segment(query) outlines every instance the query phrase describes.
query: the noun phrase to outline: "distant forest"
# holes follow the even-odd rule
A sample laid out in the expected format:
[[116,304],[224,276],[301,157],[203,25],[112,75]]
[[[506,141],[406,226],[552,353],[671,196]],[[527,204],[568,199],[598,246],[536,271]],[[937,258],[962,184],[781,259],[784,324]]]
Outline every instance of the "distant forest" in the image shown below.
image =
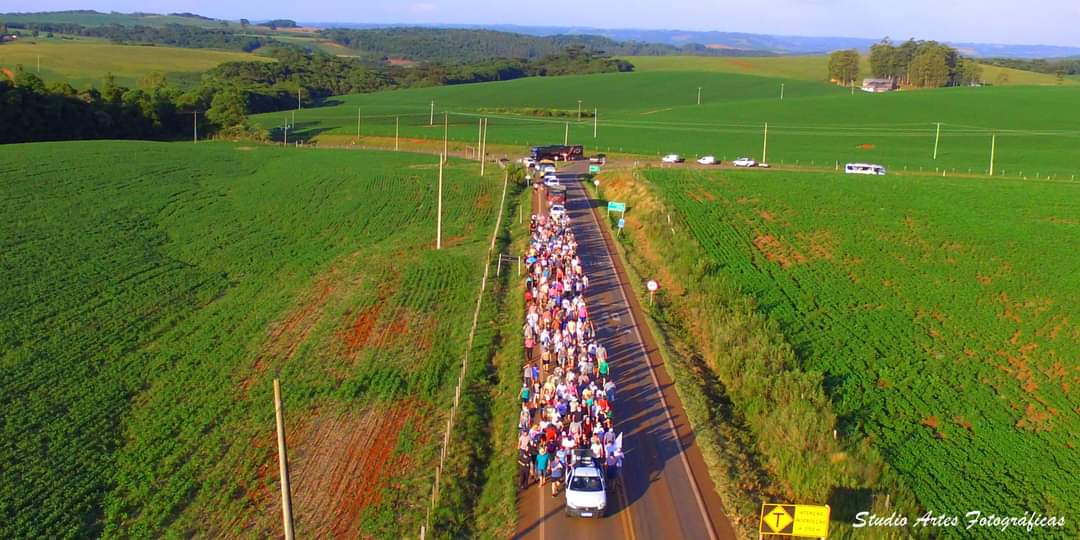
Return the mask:
[[676,55],[695,55],[726,56],[742,52],[759,56],[769,54],[758,51],[736,51],[728,49],[710,49],[698,44],[691,44],[680,47],[665,44],[615,41],[601,36],[583,35],[534,36],[489,30],[471,29],[415,28],[329,29],[318,32],[323,37],[355,50],[362,56],[373,59],[399,58],[446,63],[474,63],[496,58],[523,59],[535,59],[557,53],[569,47],[577,47],[609,55],[644,55],[653,56]]
[[1050,60],[1044,59],[1037,59],[1029,60],[1005,58],[990,58],[981,60],[982,63],[997,66],[1057,75],[1061,78],[1067,75],[1075,75],[1080,74],[1080,58],[1054,59]]
[[9,22],[0,24],[0,34],[7,29],[26,30],[36,37],[41,34],[60,34],[108,39],[114,43],[129,44],[156,44],[187,48],[208,48],[234,50],[249,52],[265,46],[283,44],[267,36],[244,35],[229,29],[211,29],[188,25],[170,24],[160,27],[111,25],[97,26],[88,26],[64,23],[39,23]]

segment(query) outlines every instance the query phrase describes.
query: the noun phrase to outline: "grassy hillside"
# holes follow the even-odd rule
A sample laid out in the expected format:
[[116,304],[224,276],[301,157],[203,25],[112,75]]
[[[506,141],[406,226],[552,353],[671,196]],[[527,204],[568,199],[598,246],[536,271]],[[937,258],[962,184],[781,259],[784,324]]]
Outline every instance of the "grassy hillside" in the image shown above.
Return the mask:
[[[654,56],[630,56],[624,58],[634,64],[637,71],[696,71],[730,73],[820,81],[827,79],[828,69],[828,57],[823,55],[809,56],[748,57],[738,58],[687,56],[658,57]],[[983,79],[988,83],[999,86],[1006,85],[1057,85],[1056,76],[1039,73],[995,66],[983,65]],[[861,60],[860,72],[869,77],[870,69],[868,58],[864,56]],[[1065,84],[1076,84],[1070,81]]]
[[100,86],[106,73],[112,72],[120,85],[134,87],[139,79],[150,72],[161,71],[175,81],[197,81],[200,73],[228,61],[270,61],[274,60],[246,53],[160,46],[120,45],[90,40],[39,39],[0,45],[0,66],[13,70],[20,64],[30,71],[36,70],[39,55],[41,62],[41,77],[47,82],[67,82],[78,88],[89,86]]
[[[415,536],[426,511],[433,467],[454,388],[503,183],[501,172],[478,178],[475,163],[452,162],[445,180],[443,250],[435,253],[435,164],[430,156],[207,144],[196,145],[106,141],[1,146],[0,156],[0,266],[6,269],[0,304],[7,315],[0,320],[0,442],[2,536],[8,538],[131,537],[273,538],[280,531],[271,379],[282,378],[298,536]],[[473,354],[481,378],[494,335],[483,321]],[[459,492],[475,475],[445,484],[447,505],[463,499]],[[467,520],[467,509],[453,508],[448,513]],[[477,421],[474,408],[461,421]],[[482,393],[484,383],[466,380]]]
[[[1080,188],[1077,184],[992,180],[893,178],[854,178],[839,174],[713,173],[653,169],[644,175],[671,206],[675,227],[701,245],[711,262],[710,276],[753,297],[758,310],[777,323],[795,351],[800,369],[821,375],[842,432],[852,437],[850,448],[869,441],[915,494],[920,507],[959,516],[972,509],[1017,516],[1034,509],[1046,515],[1067,516],[1080,501],[1078,485],[1060,480],[1080,465],[1080,421],[1075,413],[1080,407],[1080,301],[1075,294],[1075,266],[1080,263]],[[752,393],[754,367],[717,367],[739,406],[751,414],[773,406]],[[1029,537],[1025,530],[1011,528],[1003,537]],[[1066,529],[1073,538],[1078,530],[1074,521]]]
[[104,13],[88,11],[59,11],[40,13],[0,13],[0,21],[16,23],[41,23],[64,24],[77,24],[85,26],[104,26],[111,25],[134,26],[153,26],[158,27],[170,24],[177,24],[216,28],[222,27],[222,21],[216,20],[207,20],[202,18],[149,14]]
[[[434,99],[438,115],[447,110],[452,112],[451,138],[475,145],[478,109],[537,107],[575,110],[579,99],[585,109],[599,108],[598,137],[593,139],[593,121],[570,122],[569,141],[585,144],[589,151],[622,151],[656,155],[673,152],[689,155],[712,154],[729,160],[743,154],[761,158],[764,122],[769,122],[768,162],[832,168],[837,162],[878,161],[895,172],[944,169],[951,173],[985,174],[989,165],[992,133],[997,133],[995,175],[1068,177],[1080,173],[1080,156],[1074,150],[1080,116],[1080,87],[1003,87],[955,88],[874,95],[850,91],[822,82],[706,72],[647,72],[529,79],[483,84],[407,90],[334,98],[332,106],[304,110],[297,113],[297,136],[332,136],[348,141],[355,136],[358,111],[367,117],[362,128],[367,135],[394,136],[394,115],[402,115],[402,137],[440,138],[441,126],[428,127],[430,102]],[[563,141],[565,121],[525,116],[491,115],[489,142],[524,145]],[[255,121],[267,127],[281,124],[284,114],[257,116]],[[943,122],[938,159],[932,159],[936,122]],[[702,87],[703,105],[695,105],[697,88]],[[785,83],[785,101],[779,101],[780,84]]]

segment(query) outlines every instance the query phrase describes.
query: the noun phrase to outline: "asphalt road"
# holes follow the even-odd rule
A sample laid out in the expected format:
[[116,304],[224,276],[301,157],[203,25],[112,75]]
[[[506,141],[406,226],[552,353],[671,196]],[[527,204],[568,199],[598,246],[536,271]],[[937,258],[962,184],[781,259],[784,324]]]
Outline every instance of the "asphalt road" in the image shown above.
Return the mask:
[[[564,496],[552,497],[548,487],[534,484],[518,495],[519,517],[516,538],[543,539],[598,538],[608,540],[620,539],[735,538],[700,454],[671,381],[666,374],[649,330],[636,324],[644,316],[630,289],[623,286],[624,274],[612,258],[593,203],[576,177],[587,169],[587,163],[579,162],[562,169],[558,175],[567,188],[567,208],[579,245],[579,254],[590,281],[587,299],[599,336],[610,354],[612,370],[617,387],[614,406],[618,430],[624,432],[625,463],[621,482],[608,491],[608,514],[602,519],[569,518],[564,514]],[[544,211],[542,197],[534,197],[534,212]]]

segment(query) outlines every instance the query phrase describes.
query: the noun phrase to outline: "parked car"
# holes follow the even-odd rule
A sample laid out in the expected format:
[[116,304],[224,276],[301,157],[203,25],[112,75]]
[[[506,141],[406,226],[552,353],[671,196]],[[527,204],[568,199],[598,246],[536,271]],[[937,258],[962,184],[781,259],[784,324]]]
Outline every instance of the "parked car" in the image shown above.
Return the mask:
[[718,163],[717,159],[711,155],[703,156],[696,161],[702,165],[714,165]]
[[590,163],[597,164],[602,164],[600,165],[606,164],[606,155],[602,153],[599,153],[589,158]]
[[755,167],[757,164],[757,162],[751,158],[747,157],[740,157],[732,162],[734,166],[739,167]]
[[576,461],[568,474],[565,492],[566,496],[565,512],[567,516],[572,516],[590,518],[602,518],[606,508],[606,487],[603,474],[591,458],[583,458]]
[[668,154],[661,158],[662,163],[681,163],[685,161],[685,158],[677,154]]
[[553,218],[558,219],[565,215],[566,211],[565,206],[561,204],[553,204],[549,209],[549,213]]

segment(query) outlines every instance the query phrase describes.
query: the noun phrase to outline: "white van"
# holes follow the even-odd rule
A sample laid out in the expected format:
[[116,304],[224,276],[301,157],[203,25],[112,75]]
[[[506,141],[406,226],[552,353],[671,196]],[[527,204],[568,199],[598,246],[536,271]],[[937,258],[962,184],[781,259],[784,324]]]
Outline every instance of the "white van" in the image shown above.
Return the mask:
[[845,165],[845,174],[886,175],[886,170],[883,166],[875,164],[853,163],[849,163]]

